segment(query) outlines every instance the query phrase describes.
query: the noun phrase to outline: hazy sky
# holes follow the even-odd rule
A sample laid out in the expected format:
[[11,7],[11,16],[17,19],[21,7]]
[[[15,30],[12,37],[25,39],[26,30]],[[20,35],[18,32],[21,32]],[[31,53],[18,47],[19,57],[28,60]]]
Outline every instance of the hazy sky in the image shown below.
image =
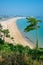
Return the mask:
[[30,16],[43,16],[43,0],[0,0],[0,15],[17,15]]

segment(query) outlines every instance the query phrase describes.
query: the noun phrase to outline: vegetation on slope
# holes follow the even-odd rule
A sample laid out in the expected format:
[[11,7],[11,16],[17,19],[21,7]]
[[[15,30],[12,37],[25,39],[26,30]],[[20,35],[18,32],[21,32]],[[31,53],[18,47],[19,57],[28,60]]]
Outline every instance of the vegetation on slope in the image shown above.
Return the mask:
[[24,47],[21,45],[15,45],[15,46],[6,42],[2,43],[0,43],[0,65],[43,65],[43,48],[39,49],[30,49],[28,46]]

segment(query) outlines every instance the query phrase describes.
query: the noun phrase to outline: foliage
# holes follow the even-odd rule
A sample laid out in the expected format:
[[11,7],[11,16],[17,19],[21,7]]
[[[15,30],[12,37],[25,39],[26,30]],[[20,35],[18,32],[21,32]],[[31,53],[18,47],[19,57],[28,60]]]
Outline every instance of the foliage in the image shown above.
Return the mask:
[[[5,41],[5,37],[10,38],[9,31],[8,29],[3,29],[3,26],[0,24],[0,39],[1,41],[0,42]],[[2,39],[2,40],[1,39]]]
[[[43,65],[43,56],[42,58],[43,54],[43,49],[30,49],[28,46],[24,47],[21,45],[14,45],[4,42],[4,44],[1,44],[0,47],[0,57],[1,57],[0,61],[0,65],[41,65],[42,64]],[[2,59],[2,60],[1,61],[1,59]]]
[[0,37],[0,44],[3,44],[4,40],[3,41]]

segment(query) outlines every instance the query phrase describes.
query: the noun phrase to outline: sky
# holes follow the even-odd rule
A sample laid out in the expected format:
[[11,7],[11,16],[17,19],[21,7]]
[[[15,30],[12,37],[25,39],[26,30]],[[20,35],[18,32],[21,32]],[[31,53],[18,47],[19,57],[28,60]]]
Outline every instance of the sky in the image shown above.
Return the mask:
[[43,16],[43,0],[0,0],[0,15],[6,15],[10,16],[8,15],[12,16],[10,15],[17,16],[17,15],[24,16]]

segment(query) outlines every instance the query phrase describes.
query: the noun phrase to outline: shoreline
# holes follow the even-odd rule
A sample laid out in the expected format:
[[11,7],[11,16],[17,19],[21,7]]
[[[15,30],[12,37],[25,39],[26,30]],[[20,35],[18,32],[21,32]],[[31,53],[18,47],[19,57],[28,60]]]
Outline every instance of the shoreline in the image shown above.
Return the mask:
[[8,29],[10,33],[10,36],[14,38],[14,41],[10,40],[12,39],[6,38],[5,40],[6,42],[10,42],[14,44],[15,41],[16,44],[20,44],[24,46],[29,46],[32,50],[34,47],[33,43],[29,42],[31,41],[28,42],[23,36],[20,32],[20,30],[18,28],[17,23],[16,25],[17,20],[22,18],[24,17],[16,17],[14,18],[13,18],[3,21],[0,22],[2,24],[3,28],[4,29]]

